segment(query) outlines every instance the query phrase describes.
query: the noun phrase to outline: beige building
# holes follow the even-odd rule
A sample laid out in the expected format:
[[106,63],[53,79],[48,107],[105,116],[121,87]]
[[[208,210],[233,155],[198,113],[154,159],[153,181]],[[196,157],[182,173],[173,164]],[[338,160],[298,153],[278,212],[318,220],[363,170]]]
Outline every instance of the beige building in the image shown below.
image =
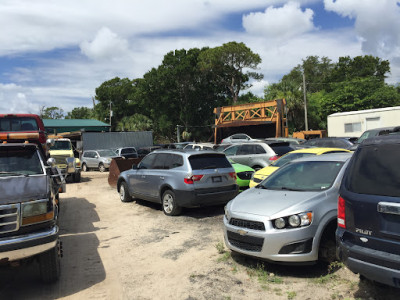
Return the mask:
[[330,137],[358,137],[366,130],[377,128],[395,126],[400,126],[400,105],[395,107],[391,107],[356,111],[337,113],[329,115],[327,119],[328,135]]

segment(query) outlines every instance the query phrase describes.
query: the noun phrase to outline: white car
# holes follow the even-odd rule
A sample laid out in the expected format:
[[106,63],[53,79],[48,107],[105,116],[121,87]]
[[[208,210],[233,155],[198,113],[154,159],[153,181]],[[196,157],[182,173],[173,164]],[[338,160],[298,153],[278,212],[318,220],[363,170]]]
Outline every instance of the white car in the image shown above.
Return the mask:
[[191,149],[208,150],[214,150],[214,144],[208,143],[190,143],[192,144],[188,144],[182,149],[188,150],[186,149]]
[[240,133],[239,133],[227,137],[222,140],[221,143],[222,144],[238,143],[249,142],[256,142],[261,140],[251,138],[251,137],[246,134]]

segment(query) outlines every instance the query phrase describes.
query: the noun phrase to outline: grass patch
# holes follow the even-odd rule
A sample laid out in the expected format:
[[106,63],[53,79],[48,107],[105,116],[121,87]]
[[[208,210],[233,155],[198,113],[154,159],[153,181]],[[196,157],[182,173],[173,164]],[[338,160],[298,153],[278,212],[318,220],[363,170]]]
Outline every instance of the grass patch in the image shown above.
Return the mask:
[[216,260],[219,262],[224,262],[228,261],[231,257],[231,252],[225,252]]
[[288,291],[287,293],[286,291],[288,299],[291,300],[295,298],[296,296],[296,292],[292,291]]
[[215,246],[216,250],[217,248],[218,254],[224,254],[226,252],[225,249],[224,243],[220,241],[221,242],[218,242]]
[[257,264],[255,268],[250,268],[247,270],[247,274],[251,277],[257,277],[258,281],[262,284],[272,283],[279,284],[283,283],[283,279],[281,277],[277,276],[276,275],[265,270],[265,267],[263,263],[259,264]]

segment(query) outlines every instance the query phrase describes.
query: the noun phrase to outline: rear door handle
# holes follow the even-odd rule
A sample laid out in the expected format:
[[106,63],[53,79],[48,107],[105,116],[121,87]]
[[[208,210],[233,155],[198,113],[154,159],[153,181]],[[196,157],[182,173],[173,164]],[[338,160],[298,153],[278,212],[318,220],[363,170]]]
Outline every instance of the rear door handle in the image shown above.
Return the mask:
[[164,180],[166,178],[164,176],[160,176],[160,179]]
[[141,178],[146,178],[146,176],[144,175],[142,175]]

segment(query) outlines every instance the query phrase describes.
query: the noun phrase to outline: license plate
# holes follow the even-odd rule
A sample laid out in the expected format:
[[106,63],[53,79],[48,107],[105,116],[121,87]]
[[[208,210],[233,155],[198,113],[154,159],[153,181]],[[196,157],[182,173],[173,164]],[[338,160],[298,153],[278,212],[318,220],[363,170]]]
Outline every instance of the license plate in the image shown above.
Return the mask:
[[212,177],[212,182],[222,182],[222,177],[220,176],[216,176]]

